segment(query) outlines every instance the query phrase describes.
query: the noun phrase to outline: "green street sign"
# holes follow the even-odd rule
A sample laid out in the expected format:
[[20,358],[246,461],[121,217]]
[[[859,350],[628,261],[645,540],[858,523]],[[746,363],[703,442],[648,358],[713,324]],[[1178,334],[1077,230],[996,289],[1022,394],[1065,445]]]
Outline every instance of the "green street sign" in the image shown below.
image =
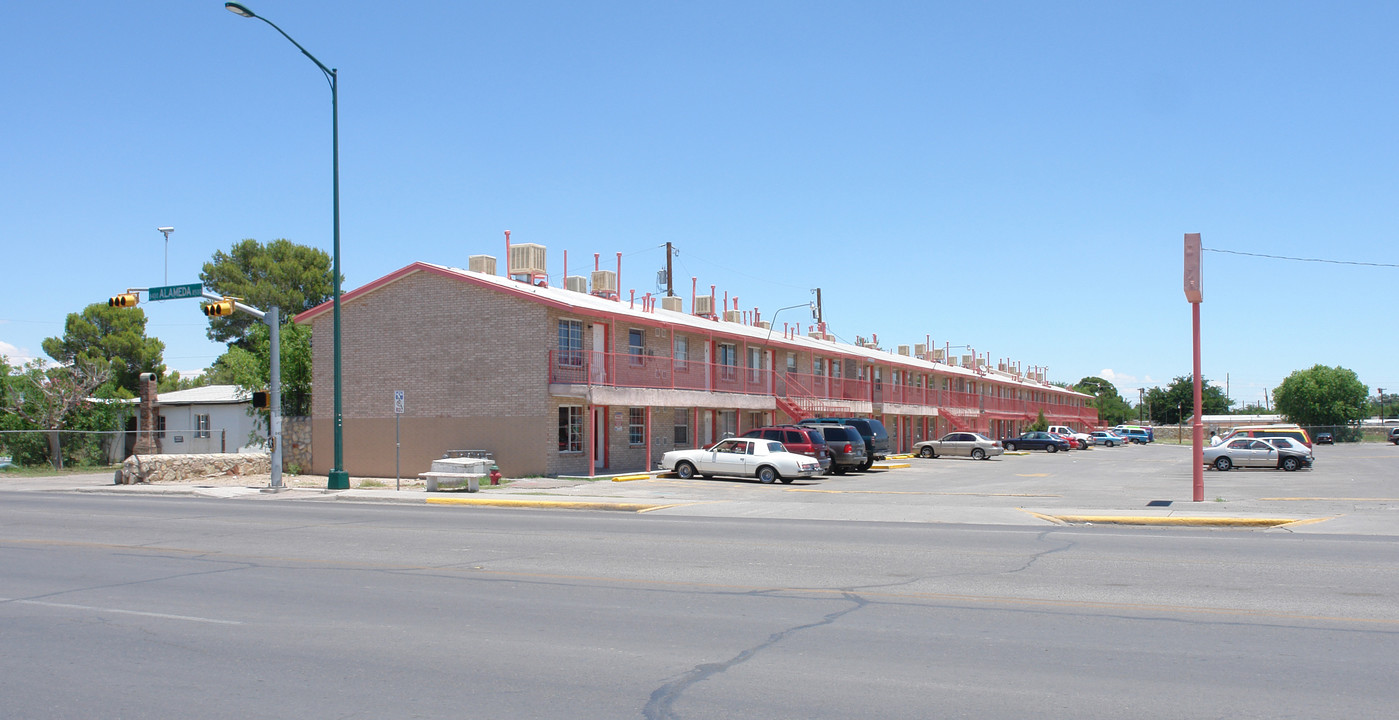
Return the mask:
[[148,288],[149,301],[192,298],[202,298],[203,291],[201,283],[156,287]]

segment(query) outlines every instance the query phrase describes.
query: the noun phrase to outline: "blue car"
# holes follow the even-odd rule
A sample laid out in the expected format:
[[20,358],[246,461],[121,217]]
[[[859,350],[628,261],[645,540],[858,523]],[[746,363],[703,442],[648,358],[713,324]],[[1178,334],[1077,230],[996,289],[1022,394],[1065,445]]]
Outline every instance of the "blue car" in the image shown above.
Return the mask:
[[1045,450],[1051,453],[1070,450],[1070,445],[1067,440],[1049,433],[1040,431],[1023,432],[1019,437],[1002,439],[1001,444],[1008,453],[1017,449],[1036,450]]

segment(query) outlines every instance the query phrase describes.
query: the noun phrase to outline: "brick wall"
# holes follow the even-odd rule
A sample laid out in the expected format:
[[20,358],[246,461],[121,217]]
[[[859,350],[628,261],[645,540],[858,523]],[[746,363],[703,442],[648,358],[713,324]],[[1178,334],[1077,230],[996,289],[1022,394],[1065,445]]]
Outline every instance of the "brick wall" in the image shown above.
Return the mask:
[[[463,444],[459,449],[489,449],[481,438],[492,425],[512,427],[509,438],[537,452],[543,450],[551,425],[546,357],[556,338],[546,307],[466,282],[419,270],[342,305],[342,352],[345,470],[355,475],[392,474],[394,390],[405,391],[404,423],[428,420],[431,425],[456,428],[457,440],[415,423],[414,451],[410,460],[405,437],[404,466],[430,465],[431,457],[417,457],[434,451],[442,442]],[[333,313],[325,312],[313,320],[313,467],[318,474],[330,470],[333,460]],[[513,469],[517,474],[545,473],[544,463],[518,458]],[[416,435],[433,435],[433,442],[417,442]],[[521,428],[540,428],[520,436]]]

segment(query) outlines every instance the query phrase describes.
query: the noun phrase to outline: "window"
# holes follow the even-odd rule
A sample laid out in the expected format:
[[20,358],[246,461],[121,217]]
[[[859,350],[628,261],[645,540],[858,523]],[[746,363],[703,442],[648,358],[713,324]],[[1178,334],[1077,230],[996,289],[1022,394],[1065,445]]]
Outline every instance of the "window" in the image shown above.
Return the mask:
[[812,374],[818,377],[824,376],[824,361],[818,357],[813,357],[812,368]]
[[582,442],[583,410],[582,406],[561,406],[559,410],[558,431],[558,451],[563,452],[582,452],[583,448]]
[[160,414],[156,419],[157,423],[156,432],[156,436],[160,438],[164,438],[166,429],[166,417]]
[[583,362],[582,322],[574,320],[558,320],[558,364],[577,367],[581,367]]
[[690,434],[689,429],[690,413],[688,409],[676,408],[674,418],[674,442],[676,446],[686,445],[690,444]]
[[628,332],[628,352],[630,365],[639,366],[643,363],[642,357],[645,353],[645,333],[644,329],[630,329]]
[[725,379],[732,379],[736,377],[737,358],[737,349],[735,344],[719,344],[718,349],[719,361],[721,376]]
[[737,433],[737,411],[719,411],[718,415],[719,427],[721,437],[734,437]]
[[762,356],[760,348],[756,347],[749,347],[748,352],[749,382],[759,382],[761,378],[762,360]]
[[674,338],[674,357],[676,370],[683,369],[688,359],[688,338],[678,336]]
[[786,355],[786,369],[788,373],[796,373],[798,365],[796,353],[792,352],[788,352]]
[[195,427],[194,438],[210,438],[210,416],[207,414],[195,414]]
[[646,430],[645,419],[646,413],[645,408],[629,408],[628,441],[630,445],[636,446],[645,444],[646,436]]

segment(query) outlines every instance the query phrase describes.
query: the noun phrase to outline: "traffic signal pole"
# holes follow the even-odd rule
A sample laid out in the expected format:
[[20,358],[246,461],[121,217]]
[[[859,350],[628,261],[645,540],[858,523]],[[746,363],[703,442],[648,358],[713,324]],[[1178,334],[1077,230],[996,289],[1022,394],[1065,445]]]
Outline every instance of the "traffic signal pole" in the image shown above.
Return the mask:
[[280,364],[280,310],[275,306],[264,312],[240,302],[212,293],[205,292],[201,295],[206,299],[218,303],[231,302],[234,309],[253,315],[269,327],[270,333],[270,352],[269,429],[271,492],[279,492],[285,489],[282,483],[282,432]]

